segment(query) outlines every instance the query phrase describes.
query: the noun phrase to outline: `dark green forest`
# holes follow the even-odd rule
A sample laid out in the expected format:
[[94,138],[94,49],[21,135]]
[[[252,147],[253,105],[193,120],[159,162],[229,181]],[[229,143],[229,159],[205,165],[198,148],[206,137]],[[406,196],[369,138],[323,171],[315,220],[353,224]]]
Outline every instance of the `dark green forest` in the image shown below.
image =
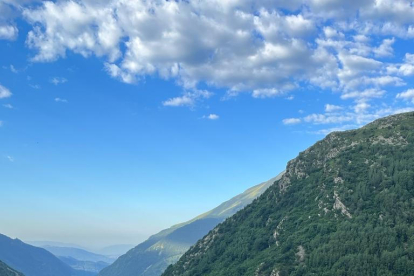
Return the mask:
[[251,204],[218,226],[189,250],[176,264],[165,271],[164,276],[187,276],[206,275],[217,276],[264,275],[268,276],[307,275],[414,275],[414,112],[383,118],[357,130],[332,133],[288,163],[285,175]]

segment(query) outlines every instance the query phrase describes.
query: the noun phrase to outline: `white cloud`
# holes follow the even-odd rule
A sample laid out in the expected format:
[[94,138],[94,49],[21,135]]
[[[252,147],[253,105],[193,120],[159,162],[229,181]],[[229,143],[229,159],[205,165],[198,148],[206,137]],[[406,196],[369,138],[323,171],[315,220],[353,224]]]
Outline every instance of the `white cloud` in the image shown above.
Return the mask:
[[292,125],[296,124],[301,123],[301,119],[299,118],[286,118],[288,119],[284,119],[283,122],[282,120],[283,124],[288,125]]
[[363,91],[354,91],[345,93],[340,97],[343,99],[366,99],[364,100],[375,98],[381,98],[386,92],[386,91],[373,88],[369,89],[367,89]]
[[55,98],[55,102],[67,103],[69,102],[65,99],[61,98]]
[[2,123],[4,122],[0,120],[0,127],[2,127],[4,123]]
[[253,90],[253,97],[258,98],[265,98],[278,96],[284,93],[277,89],[257,89]]
[[203,118],[211,120],[215,120],[219,119],[219,115],[215,114],[210,114],[206,116],[203,116]]
[[396,97],[397,99],[401,99],[409,101],[412,101],[414,104],[414,89],[409,89],[404,92],[400,93],[398,93]]
[[368,110],[368,109],[372,106],[364,101],[360,101],[362,102],[358,102],[355,106],[354,109],[356,113],[362,113]]
[[373,50],[374,54],[379,57],[389,57],[393,56],[394,50],[392,47],[393,43],[394,45],[395,39],[393,38],[391,39],[384,39],[381,45]]
[[10,162],[14,162],[15,161],[13,157],[8,155],[6,157]]
[[334,124],[339,123],[348,122],[353,120],[352,116],[348,115],[334,114],[313,114],[306,116],[304,119],[305,122],[316,124]]
[[325,107],[325,111],[328,112],[333,112],[342,110],[343,108],[340,106],[330,104],[326,104]]
[[13,106],[10,104],[3,104],[3,106],[4,108],[13,109]]
[[55,77],[51,79],[50,82],[55,85],[63,84],[67,82],[67,79],[62,77]]
[[210,92],[205,90],[194,90],[196,91],[188,92],[184,93],[182,96],[178,97],[171,98],[163,102],[164,107],[165,106],[171,106],[175,107],[182,106],[194,106],[197,101],[210,98],[210,97],[214,94]]
[[9,40],[14,40],[16,39],[18,34],[18,30],[15,26],[11,25],[0,25],[0,39]]
[[9,89],[8,89],[5,87],[1,85],[0,86],[0,99],[8,98],[12,96],[12,94]]

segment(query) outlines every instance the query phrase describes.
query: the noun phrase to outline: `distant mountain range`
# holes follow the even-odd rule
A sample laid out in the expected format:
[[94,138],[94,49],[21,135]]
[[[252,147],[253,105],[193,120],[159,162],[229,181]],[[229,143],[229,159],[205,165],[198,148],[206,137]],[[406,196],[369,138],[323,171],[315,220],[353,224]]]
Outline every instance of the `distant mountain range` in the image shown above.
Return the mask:
[[75,270],[48,251],[44,249],[27,244],[17,239],[12,239],[4,235],[0,235],[0,260],[6,263],[12,268],[22,272],[26,276],[87,276],[96,275],[96,273],[91,273],[83,271]]
[[15,270],[7,265],[1,261],[0,262],[0,276],[24,276],[23,274]]
[[102,269],[108,266],[114,262],[117,258],[112,258],[102,255],[96,254],[82,249],[70,247],[47,246],[42,247],[50,252],[72,268],[77,270],[81,270],[91,272],[98,274]]
[[[128,251],[135,246],[131,244],[119,244],[107,246],[99,249],[92,249],[88,248],[75,244],[71,243],[67,243],[52,241],[27,241],[28,244],[38,247],[46,248],[50,247],[69,248],[79,249],[90,252],[93,254],[104,256],[114,260]],[[67,255],[75,258],[75,256]]]
[[124,255],[120,257],[111,265],[103,269],[98,276],[159,276],[171,264],[175,263],[188,249],[217,225],[246,206],[263,193],[263,192],[283,175],[283,173],[268,181],[255,186],[247,190],[243,193],[223,203],[217,207],[189,221],[173,226],[154,235],[144,242],[129,251]]

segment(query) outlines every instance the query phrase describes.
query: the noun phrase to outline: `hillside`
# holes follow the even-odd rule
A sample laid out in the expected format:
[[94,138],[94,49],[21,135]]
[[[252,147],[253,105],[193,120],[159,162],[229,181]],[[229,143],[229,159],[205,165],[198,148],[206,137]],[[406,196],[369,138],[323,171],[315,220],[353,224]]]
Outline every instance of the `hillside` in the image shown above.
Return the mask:
[[23,274],[11,268],[7,265],[1,261],[0,262],[0,276],[24,276]]
[[29,245],[17,239],[12,239],[4,235],[0,235],[0,259],[15,269],[22,272],[27,276],[88,276],[94,274],[75,270],[68,266],[47,250]]
[[247,190],[243,193],[223,203],[217,207],[191,220],[181,224],[176,225],[157,234],[152,236],[146,241],[132,249],[122,256],[110,266],[102,270],[99,275],[102,276],[159,276],[169,265],[174,263],[196,242],[226,218],[232,215],[250,203],[278,179],[283,175],[280,175],[265,182],[255,186]]
[[378,120],[358,130],[332,133],[288,163],[285,175],[272,186],[254,202],[218,226],[186,252],[175,265],[168,268],[163,276],[221,276],[241,275],[270,276],[299,275],[414,275],[414,112],[391,116]]

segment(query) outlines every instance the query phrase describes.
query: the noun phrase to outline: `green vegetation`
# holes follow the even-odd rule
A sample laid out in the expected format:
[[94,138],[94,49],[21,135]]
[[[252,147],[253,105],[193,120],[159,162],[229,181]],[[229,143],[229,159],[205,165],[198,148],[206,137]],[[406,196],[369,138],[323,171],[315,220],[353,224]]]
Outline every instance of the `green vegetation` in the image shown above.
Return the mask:
[[1,261],[0,262],[0,276],[24,276],[23,274],[11,268]]
[[174,266],[170,266],[163,275],[168,276],[194,276],[201,275],[228,276],[253,275],[257,276],[312,275],[414,275],[414,113],[406,113],[381,119],[358,130],[332,133],[288,163],[285,175],[256,200],[251,204],[218,226],[189,250]]

